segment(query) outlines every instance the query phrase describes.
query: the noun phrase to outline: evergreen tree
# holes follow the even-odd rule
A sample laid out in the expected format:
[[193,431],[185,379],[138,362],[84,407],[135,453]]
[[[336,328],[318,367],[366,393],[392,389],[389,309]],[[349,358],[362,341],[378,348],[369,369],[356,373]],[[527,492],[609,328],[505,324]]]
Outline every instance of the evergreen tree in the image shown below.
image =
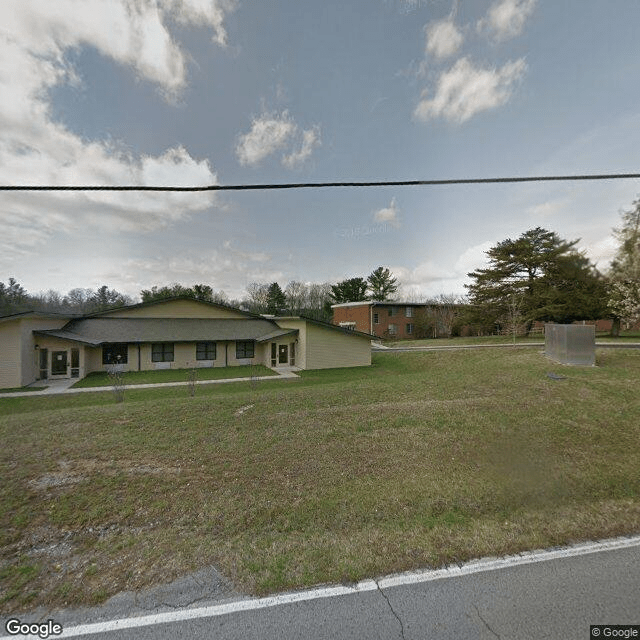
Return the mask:
[[331,285],[331,292],[330,296],[333,304],[337,304],[349,302],[356,302],[366,300],[366,293],[368,285],[367,281],[360,277],[356,277],[339,282],[335,285]]
[[286,297],[280,286],[276,281],[269,286],[266,303],[268,314],[278,314],[286,305]]
[[568,322],[581,319],[596,319],[608,315],[605,282],[586,257],[574,248],[578,241],[568,242],[561,239],[557,234],[538,227],[524,233],[516,240],[508,239],[501,242],[487,252],[491,266],[468,274],[475,282],[470,285],[466,285],[473,310],[473,322],[485,325],[503,325],[510,315],[509,305],[516,295],[521,301],[521,312],[529,330],[535,320],[545,321]]
[[397,279],[392,276],[389,269],[380,266],[371,273],[367,279],[367,286],[370,293],[370,299],[378,301],[385,301],[389,299],[391,295],[395,294],[398,290]]

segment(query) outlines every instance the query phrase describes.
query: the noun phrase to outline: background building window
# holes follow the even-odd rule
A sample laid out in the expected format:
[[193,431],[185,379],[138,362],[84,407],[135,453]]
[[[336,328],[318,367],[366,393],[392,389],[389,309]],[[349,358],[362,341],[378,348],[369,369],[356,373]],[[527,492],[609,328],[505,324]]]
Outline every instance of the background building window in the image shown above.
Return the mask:
[[374,313],[373,316],[373,323],[375,324],[379,324],[379,315],[378,313]]
[[406,333],[409,335],[413,334],[414,329],[414,325],[412,323],[408,323],[406,326]]
[[390,335],[396,335],[397,333],[397,325],[395,324],[389,324],[388,327],[388,331]]
[[397,313],[397,308],[393,306],[392,306],[388,308],[388,314],[390,317],[396,315]]
[[405,315],[408,319],[409,318],[413,317],[413,309],[414,308],[407,306],[405,311]]
[[196,360],[216,360],[216,342],[196,342]]
[[240,341],[236,343],[236,359],[249,358],[253,358],[255,345],[254,341]]
[[111,343],[103,346],[102,351],[102,364],[127,364],[128,360],[128,344],[124,343]]
[[152,346],[152,362],[174,362],[174,343],[153,343]]

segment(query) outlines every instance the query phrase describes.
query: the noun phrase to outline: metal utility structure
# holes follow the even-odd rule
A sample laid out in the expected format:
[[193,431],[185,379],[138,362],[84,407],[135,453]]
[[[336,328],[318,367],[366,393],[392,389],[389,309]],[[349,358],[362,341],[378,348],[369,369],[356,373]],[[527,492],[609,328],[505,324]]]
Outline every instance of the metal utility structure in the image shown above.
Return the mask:
[[551,359],[562,364],[585,366],[595,366],[595,325],[556,324],[545,323],[545,355]]

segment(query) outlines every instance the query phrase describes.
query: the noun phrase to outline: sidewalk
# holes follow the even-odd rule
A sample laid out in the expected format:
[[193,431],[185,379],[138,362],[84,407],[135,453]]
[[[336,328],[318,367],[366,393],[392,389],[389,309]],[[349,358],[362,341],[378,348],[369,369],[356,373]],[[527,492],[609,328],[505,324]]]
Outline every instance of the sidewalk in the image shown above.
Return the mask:
[[[25,397],[37,397],[45,395],[70,394],[112,391],[113,386],[91,387],[74,389],[69,387],[77,382],[77,378],[51,381],[42,380],[29,386],[33,388],[48,385],[40,391],[35,391],[0,393],[0,398]],[[279,375],[273,376],[266,376],[216,379],[195,381],[197,385],[220,384],[238,382],[246,382],[267,380],[290,379],[299,378],[296,372],[301,369],[294,367],[271,369]],[[187,381],[175,381],[177,382],[152,383],[125,385],[123,390],[185,386],[191,383]]]

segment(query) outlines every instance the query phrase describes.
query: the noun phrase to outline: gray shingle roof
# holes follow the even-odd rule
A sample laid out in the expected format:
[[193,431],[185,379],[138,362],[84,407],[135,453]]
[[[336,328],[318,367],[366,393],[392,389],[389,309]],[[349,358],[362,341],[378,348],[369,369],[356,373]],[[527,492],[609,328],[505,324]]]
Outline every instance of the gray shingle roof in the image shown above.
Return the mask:
[[128,318],[95,317],[69,321],[62,329],[39,331],[40,334],[64,338],[97,346],[104,343],[117,342],[137,343],[158,342],[175,342],[241,340],[262,340],[285,335],[293,331],[281,329],[275,322],[266,319],[252,318],[225,319],[181,318]]

